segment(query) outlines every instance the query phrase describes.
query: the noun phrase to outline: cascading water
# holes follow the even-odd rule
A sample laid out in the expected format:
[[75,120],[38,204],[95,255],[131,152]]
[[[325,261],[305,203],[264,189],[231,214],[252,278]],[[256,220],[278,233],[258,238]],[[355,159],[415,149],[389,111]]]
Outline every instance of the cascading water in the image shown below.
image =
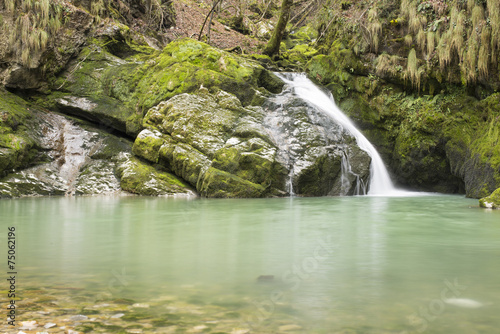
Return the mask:
[[358,146],[363,150],[369,154],[372,159],[370,169],[370,182],[368,195],[394,195],[402,192],[395,188],[387,170],[379,154],[375,148],[350,120],[336,105],[332,96],[325,93],[303,74],[291,74],[284,75],[276,73],[284,82],[294,88],[295,94],[300,98],[315,106],[333,119],[339,124],[355,138]]

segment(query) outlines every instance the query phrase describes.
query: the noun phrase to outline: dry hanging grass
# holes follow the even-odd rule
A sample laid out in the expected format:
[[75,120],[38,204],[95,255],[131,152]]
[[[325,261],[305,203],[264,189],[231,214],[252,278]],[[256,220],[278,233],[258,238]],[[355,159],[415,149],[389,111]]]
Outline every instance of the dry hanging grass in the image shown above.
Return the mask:
[[383,54],[382,54],[377,58],[375,62],[376,66],[376,74],[379,76],[384,76],[387,74],[393,76],[397,75],[397,67],[396,67],[398,63],[399,57],[395,55],[391,56],[385,53]]
[[421,79],[424,72],[424,69],[418,67],[418,60],[416,54],[416,50],[412,48],[408,56],[407,68],[404,76],[406,80],[410,80],[413,86],[420,90],[421,84]]
[[471,18],[472,16],[472,27],[473,29],[477,29],[480,24],[484,21],[484,11],[482,6],[477,5],[473,8]]
[[368,19],[369,21],[368,26],[368,30],[370,34],[370,45],[372,50],[376,53],[378,52],[379,44],[379,37],[382,31],[382,24],[379,22],[378,15],[376,8],[374,6],[368,13]]
[[19,57],[21,63],[27,66],[31,66],[31,60],[34,53],[42,52],[46,48],[50,35],[54,35],[61,28],[62,12],[59,2],[48,0],[4,0],[5,7],[6,11],[10,13],[16,18],[13,25],[8,27],[5,25],[1,27],[9,37],[10,51]]
[[[456,15],[455,19],[450,26],[450,29],[453,29],[450,35],[451,35],[450,45],[451,49],[450,54],[454,50],[459,57],[460,61],[463,61],[462,52],[464,45],[465,25],[466,22],[465,13],[462,11]],[[454,24],[454,27],[451,26]]]
[[479,50],[478,59],[478,64],[477,64],[480,77],[486,78],[488,76],[489,70],[490,49],[491,31],[490,27],[485,26],[482,30],[481,35],[481,45]]
[[430,55],[434,52],[435,48],[435,43],[436,37],[435,33],[429,30],[427,33],[427,54]]
[[447,31],[446,31],[441,37],[438,44],[438,50],[439,62],[441,70],[444,70],[446,66],[450,63],[451,59],[451,48],[450,43],[452,31],[451,29]]
[[409,34],[405,36],[404,39],[405,44],[409,47],[411,46],[413,42],[413,38],[412,35]]
[[487,0],[487,5],[489,20],[491,27],[491,60],[493,64],[496,64],[497,58],[496,60],[496,55],[500,47],[500,2],[497,0]]
[[425,29],[420,29],[416,37],[417,43],[421,51],[424,52],[426,48],[427,35],[426,34],[424,30]]

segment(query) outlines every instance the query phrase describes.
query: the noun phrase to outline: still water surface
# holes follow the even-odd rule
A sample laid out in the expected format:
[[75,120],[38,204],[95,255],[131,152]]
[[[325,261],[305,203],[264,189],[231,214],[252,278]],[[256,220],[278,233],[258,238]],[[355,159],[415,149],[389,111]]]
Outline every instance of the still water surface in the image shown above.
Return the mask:
[[[112,325],[130,332],[273,333],[500,333],[500,212],[477,209],[477,201],[457,196],[431,195],[415,197],[355,197],[225,200],[149,198],[136,197],[43,198],[0,201],[2,245],[6,239],[7,226],[16,226],[17,234],[19,303],[19,321],[37,320],[40,326],[50,321],[62,327],[108,332]],[[77,314],[92,314],[82,322],[72,323],[67,318]],[[0,296],[3,305],[7,300],[5,293]]]

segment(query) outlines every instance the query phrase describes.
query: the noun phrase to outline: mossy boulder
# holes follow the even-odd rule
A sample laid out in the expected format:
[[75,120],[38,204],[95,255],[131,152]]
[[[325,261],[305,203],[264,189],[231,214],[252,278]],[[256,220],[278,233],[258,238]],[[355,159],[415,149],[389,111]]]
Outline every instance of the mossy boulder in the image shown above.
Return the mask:
[[250,104],[255,94],[256,89],[260,87],[270,92],[275,93],[279,92],[283,84],[280,80],[257,63],[248,59],[214,48],[206,44],[190,39],[181,39],[168,44],[159,55],[149,61],[139,69],[142,75],[141,81],[137,82],[134,96],[146,110],[162,101],[180,93],[196,91],[201,85],[213,91],[221,89],[236,95],[244,105]]
[[359,168],[359,178],[366,182],[369,176],[370,157],[357,147],[352,137],[326,115],[294,97],[289,100],[282,97],[268,98],[262,107],[243,106],[235,95],[220,90],[217,94],[210,94],[205,87],[194,94],[180,94],[150,109],[144,119],[144,129],[136,139],[133,150],[136,155],[153,163],[158,163],[196,188],[201,195],[208,197],[247,197],[282,196],[292,194],[310,196],[348,194],[354,193],[354,176],[344,188],[340,182],[343,157],[353,158]]
[[[158,163],[185,180],[206,197],[261,197],[272,188],[279,192],[283,190],[284,174],[279,165],[275,163],[276,147],[252,134],[248,127],[249,117],[255,111],[243,107],[237,97],[221,90],[215,96],[202,89],[197,94],[180,94],[150,109],[144,119],[144,129],[138,136],[134,144],[134,153],[151,162]],[[247,126],[247,133],[239,123],[244,122]],[[263,127],[255,122],[252,129]],[[270,184],[273,179],[277,182],[270,188]],[[261,129],[262,136],[265,131]]]
[[490,195],[486,197],[480,199],[479,202],[480,207],[486,208],[499,209],[500,209],[500,188],[498,188]]
[[117,169],[117,173],[120,179],[120,185],[123,190],[136,194],[141,195],[157,196],[162,195],[178,195],[193,196],[195,194],[187,184],[175,176],[167,172],[159,170],[147,163],[141,161],[135,157],[128,154],[123,154],[118,158],[119,162]]
[[[190,39],[182,39],[170,43],[160,52],[146,46],[139,48],[121,34],[112,29],[109,34],[117,34],[122,37],[102,37],[90,41],[90,45],[84,48],[72,65],[53,85],[58,91],[49,97],[62,112],[85,118],[94,122],[103,124],[134,137],[140,132],[143,115],[152,107],[178,94],[195,91],[202,86],[213,92],[224,90],[235,94],[244,105],[259,103],[259,96],[280,92],[283,82],[257,62],[212,47],[201,42]],[[117,51],[120,42],[129,51]],[[132,51],[134,55],[125,57]]]
[[250,198],[261,197],[266,189],[262,186],[241,178],[233,174],[211,167],[204,173],[199,189],[202,196],[216,198],[231,198],[235,197],[242,198]]

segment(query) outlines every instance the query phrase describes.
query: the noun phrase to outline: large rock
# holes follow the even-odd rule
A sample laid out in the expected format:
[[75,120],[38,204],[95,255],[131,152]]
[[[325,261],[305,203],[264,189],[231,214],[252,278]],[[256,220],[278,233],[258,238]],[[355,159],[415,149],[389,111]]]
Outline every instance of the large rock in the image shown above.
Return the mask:
[[479,203],[481,207],[486,208],[500,209],[500,188],[496,190],[490,195],[479,200]]
[[[75,122],[55,113],[38,111],[30,105],[30,117],[22,113],[23,109],[17,110],[22,114],[11,113],[6,115],[7,125],[16,117],[26,116],[26,122],[18,127],[30,135],[26,141],[24,132],[2,134],[2,137],[17,138],[13,148],[3,147],[0,152],[8,152],[11,156],[0,155],[0,165],[6,167],[3,171],[4,177],[0,178],[0,198],[5,197],[68,195],[95,195],[118,194],[124,191],[142,195],[195,195],[189,186],[173,175],[157,169],[151,165],[131,156],[132,143],[126,139],[120,138],[91,126],[85,122]],[[32,158],[28,160],[24,159],[27,151]]]
[[[279,92],[283,84],[274,74],[268,71],[256,62],[212,47],[201,42],[189,39],[177,40],[167,45],[161,53],[150,47],[143,40],[138,42],[122,36],[128,33],[126,27],[116,25],[107,28],[108,33],[100,36],[81,52],[69,68],[54,82],[53,87],[57,91],[50,96],[60,111],[90,120],[134,137],[140,132],[143,114],[152,107],[180,93],[192,92],[203,86],[215,92],[221,89],[235,94],[245,105],[260,102],[262,95]],[[118,35],[116,38],[108,37]],[[136,46],[141,42],[141,47]]]
[[195,194],[186,183],[169,173],[161,171],[146,163],[142,162],[138,159],[125,153],[120,155],[118,158],[119,163],[117,169],[118,176],[120,177],[120,184],[122,189],[129,192],[140,195],[159,196],[174,195],[195,196]]
[[[293,194],[310,196],[351,194],[355,192],[357,181],[367,183],[371,158],[357,147],[353,138],[327,116],[297,98],[278,96],[267,100],[263,107],[243,107],[237,97],[224,91],[212,95],[204,88],[194,94],[180,94],[150,109],[144,119],[144,129],[137,137],[133,147],[134,154],[153,163],[158,163],[188,182],[202,195],[208,197],[246,197],[283,196]],[[343,167],[346,159],[356,166],[343,174]]]

